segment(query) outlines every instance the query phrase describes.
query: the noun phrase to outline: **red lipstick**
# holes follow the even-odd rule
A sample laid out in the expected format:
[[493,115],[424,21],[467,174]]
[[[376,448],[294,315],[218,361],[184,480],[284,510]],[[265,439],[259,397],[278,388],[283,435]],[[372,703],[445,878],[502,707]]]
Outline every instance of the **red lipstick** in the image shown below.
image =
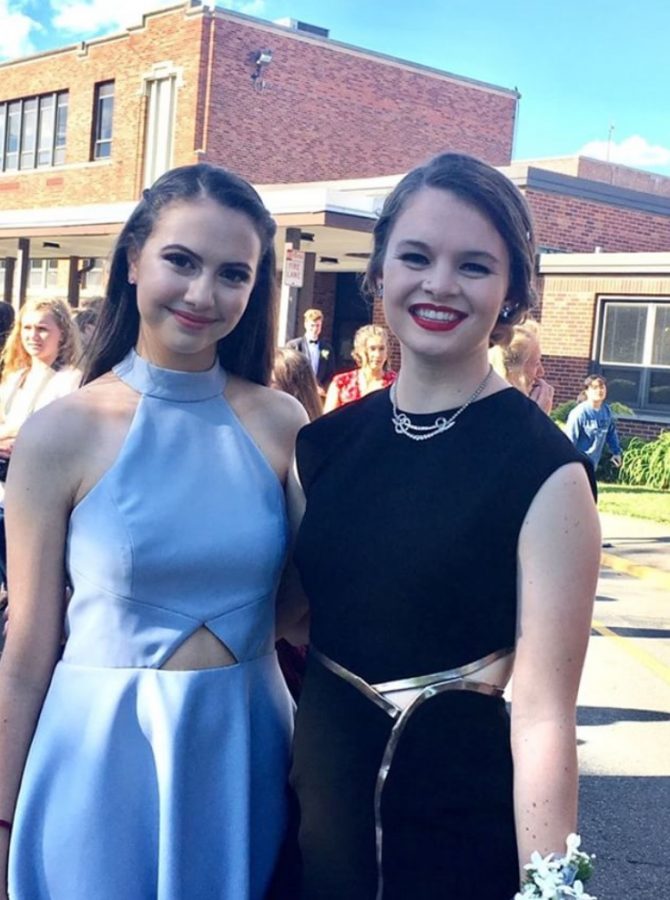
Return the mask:
[[446,332],[453,330],[469,316],[465,313],[446,306],[439,306],[429,303],[419,303],[411,306],[409,312],[413,320],[417,325],[425,330],[431,331]]

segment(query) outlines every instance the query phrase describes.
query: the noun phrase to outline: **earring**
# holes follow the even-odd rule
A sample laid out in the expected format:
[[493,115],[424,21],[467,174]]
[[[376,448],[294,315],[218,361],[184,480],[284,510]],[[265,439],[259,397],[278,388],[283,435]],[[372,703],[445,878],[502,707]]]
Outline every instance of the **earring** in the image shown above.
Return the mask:
[[378,298],[382,299],[384,295],[384,290],[382,281],[377,284],[376,290],[376,294]]
[[500,318],[504,321],[508,320],[514,313],[516,308],[512,306],[507,305],[502,308],[500,315]]
[[131,276],[129,274],[128,279],[128,284],[134,286],[135,284],[135,279]]

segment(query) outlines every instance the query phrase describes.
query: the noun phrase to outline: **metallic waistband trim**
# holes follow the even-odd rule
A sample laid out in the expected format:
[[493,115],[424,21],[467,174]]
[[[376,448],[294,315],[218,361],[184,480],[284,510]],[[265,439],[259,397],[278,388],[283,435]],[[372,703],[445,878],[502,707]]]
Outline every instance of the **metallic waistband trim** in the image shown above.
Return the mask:
[[[399,741],[412,713],[427,700],[446,691],[457,690],[467,690],[498,698],[503,695],[505,689],[465,677],[514,652],[512,647],[497,650],[483,658],[451,670],[371,685],[312,646],[309,652],[326,668],[352,685],[368,699],[387,713],[394,722],[383,753],[375,784],[374,803],[377,885],[376,900],[383,900],[383,827],[381,815],[381,806],[383,791]],[[422,690],[405,708],[398,706],[383,695],[388,692],[402,691],[409,689]]]

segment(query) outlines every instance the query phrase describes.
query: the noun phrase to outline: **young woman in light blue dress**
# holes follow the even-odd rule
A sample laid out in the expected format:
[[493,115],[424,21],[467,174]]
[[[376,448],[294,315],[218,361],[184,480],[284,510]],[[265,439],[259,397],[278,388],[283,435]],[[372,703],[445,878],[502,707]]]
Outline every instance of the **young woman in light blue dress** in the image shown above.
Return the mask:
[[306,418],[295,400],[268,387],[274,337],[274,224],[255,191],[243,180],[211,165],[196,165],[167,172],[144,196],[119,237],[84,388],[32,417],[18,437],[7,489],[11,625],[0,667],[0,899],[27,900],[261,900],[267,894],[283,837],[292,707],[274,652],[276,591],[287,547],[283,488],[296,432]]

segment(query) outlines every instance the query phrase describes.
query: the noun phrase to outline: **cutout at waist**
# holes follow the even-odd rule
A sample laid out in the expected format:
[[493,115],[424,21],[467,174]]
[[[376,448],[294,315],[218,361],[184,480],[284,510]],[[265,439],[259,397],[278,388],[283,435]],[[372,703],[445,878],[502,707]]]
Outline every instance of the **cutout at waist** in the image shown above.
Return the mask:
[[201,627],[187,638],[163,663],[160,668],[166,670],[195,670],[213,668],[220,668],[237,664],[238,660],[224,643],[206,627]]
[[478,660],[449,670],[385,682],[371,684],[328,657],[312,646],[309,651],[323,666],[355,687],[365,696],[382,709],[392,718],[396,718],[419,702],[445,690],[468,690],[501,698],[511,675],[514,653],[513,648],[500,649]]

